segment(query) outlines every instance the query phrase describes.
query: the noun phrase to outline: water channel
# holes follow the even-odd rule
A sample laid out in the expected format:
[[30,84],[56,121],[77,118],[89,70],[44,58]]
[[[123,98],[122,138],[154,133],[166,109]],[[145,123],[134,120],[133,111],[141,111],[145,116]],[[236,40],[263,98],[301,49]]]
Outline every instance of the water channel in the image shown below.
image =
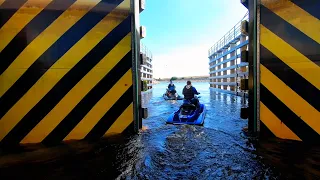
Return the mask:
[[[11,154],[3,154],[0,158],[0,179],[66,179],[199,179],[320,179],[320,148],[308,146],[295,142],[273,139],[253,143],[244,134],[242,130],[247,124],[247,120],[240,119],[240,109],[242,105],[241,97],[216,92],[209,89],[208,83],[194,83],[194,85],[201,94],[200,102],[206,104],[207,110],[204,126],[174,125],[167,125],[165,121],[169,114],[178,109],[182,101],[165,101],[162,97],[166,87],[167,83],[161,83],[153,86],[151,100],[143,103],[149,108],[149,117],[143,120],[143,128],[138,135],[124,136],[118,136],[104,139],[98,142],[87,142],[81,141],[50,148],[32,148],[27,152]],[[178,93],[181,93],[184,83],[176,83]]]

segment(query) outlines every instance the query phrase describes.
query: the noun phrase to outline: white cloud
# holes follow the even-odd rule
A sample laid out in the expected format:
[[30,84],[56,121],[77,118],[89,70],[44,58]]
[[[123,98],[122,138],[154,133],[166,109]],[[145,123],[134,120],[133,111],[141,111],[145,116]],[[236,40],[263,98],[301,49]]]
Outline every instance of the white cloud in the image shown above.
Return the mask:
[[[153,53],[153,62],[154,78],[160,78],[176,76],[190,76],[209,75],[209,68],[208,49],[212,46],[221,38],[238,22],[239,22],[247,10],[240,2],[234,2],[232,0],[221,3],[220,5],[227,8],[223,8],[218,16],[213,16],[211,22],[207,22],[206,28],[202,28],[202,25],[198,27],[195,21],[192,30],[192,36],[188,36],[185,42],[189,42],[189,44],[182,43],[181,46],[176,47],[171,49],[171,51],[163,52],[158,47],[157,52],[162,52],[159,54]],[[171,46],[168,40],[168,46]]]
[[209,45],[202,45],[200,46],[188,46],[172,49],[172,51],[161,55],[153,55],[154,78],[162,78],[176,76],[191,76],[208,75],[209,71],[208,59],[207,55]]

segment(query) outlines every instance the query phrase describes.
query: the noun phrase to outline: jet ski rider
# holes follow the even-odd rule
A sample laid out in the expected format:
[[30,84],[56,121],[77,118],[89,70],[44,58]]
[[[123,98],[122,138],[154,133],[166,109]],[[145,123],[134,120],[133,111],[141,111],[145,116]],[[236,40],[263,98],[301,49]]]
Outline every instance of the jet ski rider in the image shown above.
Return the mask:
[[170,80],[170,84],[168,86],[168,92],[172,94],[175,94],[176,93],[175,86],[172,81],[173,80]]
[[191,80],[190,82],[188,79],[187,84],[183,89],[183,90],[182,94],[184,95],[184,99],[187,100],[191,101],[190,102],[198,107],[199,105],[199,100],[197,98],[196,99],[194,95],[197,95],[201,93],[197,92],[196,88],[191,85]]

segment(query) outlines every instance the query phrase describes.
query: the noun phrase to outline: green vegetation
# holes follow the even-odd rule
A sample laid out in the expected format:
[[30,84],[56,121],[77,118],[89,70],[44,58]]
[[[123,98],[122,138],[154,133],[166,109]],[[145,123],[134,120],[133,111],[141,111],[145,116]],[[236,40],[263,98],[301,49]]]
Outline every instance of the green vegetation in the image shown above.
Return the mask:
[[143,82],[143,87],[142,91],[147,91],[148,89],[147,85],[147,81],[145,79]]
[[176,77],[171,77],[173,78],[169,79],[173,81],[179,79]]
[[166,82],[170,80],[175,81],[180,81],[184,82],[188,80],[190,80],[194,82],[208,82],[209,80],[209,76],[193,76],[185,77],[187,76],[182,77],[178,77],[174,76],[170,78],[157,78],[159,82],[160,81],[164,81]]

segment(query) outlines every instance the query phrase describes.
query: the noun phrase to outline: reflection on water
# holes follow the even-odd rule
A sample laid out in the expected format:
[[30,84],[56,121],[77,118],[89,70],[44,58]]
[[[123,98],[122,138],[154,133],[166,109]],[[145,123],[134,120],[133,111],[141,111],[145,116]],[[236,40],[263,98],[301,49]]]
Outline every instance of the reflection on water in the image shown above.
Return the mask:
[[292,141],[275,139],[267,139],[269,140],[264,140],[259,143],[256,148],[256,153],[262,157],[264,162],[270,164],[274,165],[281,173],[286,175],[287,178],[294,179],[320,179],[320,146],[311,146],[304,144],[300,142],[296,142]]
[[151,98],[152,98],[153,92],[151,88],[150,90],[142,92],[141,93],[141,105],[143,108],[148,106],[149,103]]
[[[286,141],[272,140],[252,144],[243,134],[241,129],[247,125],[247,121],[240,119],[241,98],[233,96],[210,91],[207,83],[195,83],[194,85],[201,94],[200,102],[205,104],[208,110],[205,120],[204,126],[174,125],[166,125],[165,121],[169,114],[178,109],[182,101],[164,101],[162,97],[167,84],[159,84],[154,86],[150,103],[145,105],[149,108],[149,118],[143,121],[144,128],[139,134],[127,137],[119,136],[110,138],[97,142],[76,142],[56,148],[44,149],[28,153],[0,157],[0,179],[24,178],[31,177],[37,179],[150,179],[283,179],[316,179],[320,177],[319,172],[320,153],[318,148],[303,146],[299,144]],[[178,93],[182,91],[184,83],[176,83]]]

